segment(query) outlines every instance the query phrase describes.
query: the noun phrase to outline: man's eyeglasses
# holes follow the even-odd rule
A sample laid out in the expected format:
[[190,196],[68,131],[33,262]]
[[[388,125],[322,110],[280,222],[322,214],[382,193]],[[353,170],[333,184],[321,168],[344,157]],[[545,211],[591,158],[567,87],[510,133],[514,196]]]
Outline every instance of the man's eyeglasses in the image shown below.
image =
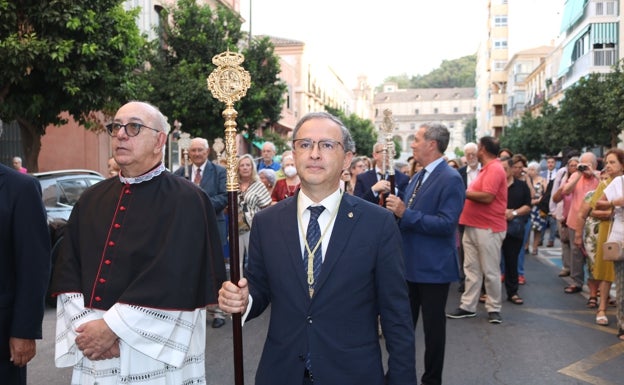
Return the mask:
[[126,124],[114,123],[107,124],[106,127],[107,131],[110,136],[117,136],[118,133],[123,127],[128,137],[133,137],[137,136],[140,132],[142,128],[146,128],[158,132],[162,131],[147,126],[143,124],[134,122],[130,122]]
[[318,145],[319,152],[326,153],[333,152],[339,145],[345,148],[341,142],[329,139],[324,139],[317,141],[307,138],[297,139],[293,140],[293,147],[295,150],[305,152],[312,151],[315,143]]

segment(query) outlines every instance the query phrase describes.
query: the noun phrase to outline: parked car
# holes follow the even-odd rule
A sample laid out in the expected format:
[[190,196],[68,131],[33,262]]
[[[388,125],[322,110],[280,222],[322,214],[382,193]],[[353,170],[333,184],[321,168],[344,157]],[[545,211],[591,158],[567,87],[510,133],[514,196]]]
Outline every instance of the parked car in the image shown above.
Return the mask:
[[[52,247],[51,256],[52,266],[53,268],[60,248],[60,244],[63,238],[63,230],[74,206],[84,191],[89,187],[105,179],[102,175],[95,171],[78,169],[72,169],[70,170],[64,170],[36,173],[31,174],[38,179],[41,185],[42,191],[42,197],[45,207],[47,215]],[[55,306],[55,299],[48,293],[46,296],[46,301],[50,306]]]
[[40,181],[42,191],[43,199],[48,217],[48,222],[58,219],[68,220],[74,205],[78,200],[81,194],[89,187],[104,179],[102,175],[95,171],[78,169],[70,169],[37,173],[31,174]]

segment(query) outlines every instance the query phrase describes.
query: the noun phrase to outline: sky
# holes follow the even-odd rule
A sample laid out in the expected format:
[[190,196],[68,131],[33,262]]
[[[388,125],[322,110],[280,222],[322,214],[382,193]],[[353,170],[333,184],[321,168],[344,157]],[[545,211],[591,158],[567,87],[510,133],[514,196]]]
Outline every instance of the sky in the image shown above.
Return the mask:
[[[327,62],[349,86],[355,86],[358,74],[368,75],[370,85],[376,86],[389,76],[406,74],[410,76],[423,75],[440,66],[443,60],[451,60],[476,53],[486,32],[487,0],[262,0],[241,0],[241,14],[246,20],[243,29],[255,35],[266,35],[302,41],[316,52],[322,52]],[[549,44],[557,34],[564,0],[509,0],[509,6],[517,10],[516,25],[527,32],[523,36],[528,41],[514,45],[523,49]],[[546,10],[541,18],[535,16],[535,10]]]

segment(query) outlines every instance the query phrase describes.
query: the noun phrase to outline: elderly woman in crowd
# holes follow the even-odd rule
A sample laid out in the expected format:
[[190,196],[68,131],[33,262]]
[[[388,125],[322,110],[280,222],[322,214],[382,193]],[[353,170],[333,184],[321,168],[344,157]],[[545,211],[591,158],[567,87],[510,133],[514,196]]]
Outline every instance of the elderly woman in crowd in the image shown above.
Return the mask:
[[293,196],[300,187],[300,182],[295,165],[293,157],[289,155],[282,158],[282,168],[285,178],[281,179],[277,181],[271,195],[272,205],[282,200]]
[[274,170],[270,169],[263,169],[259,171],[258,172],[258,176],[260,180],[265,186],[270,195],[276,185],[277,178],[277,174]]
[[[624,175],[624,150],[614,148],[607,152],[605,158],[605,166],[601,175],[601,181],[595,191],[588,193],[579,211],[578,218],[579,228],[585,227],[584,239],[580,239],[582,234],[576,233],[574,241],[576,245],[583,246],[587,254],[592,260],[589,269],[593,278],[592,282],[587,281],[590,289],[589,307],[598,307],[595,321],[597,325],[606,326],[610,323],[606,313],[611,285],[615,278],[614,262],[603,260],[602,244],[607,241],[609,233],[613,211],[604,198],[604,192],[614,179]],[[598,305],[596,295],[598,287],[600,291],[600,300]]]
[[251,154],[245,154],[239,158],[238,165],[239,191],[238,197],[239,209],[239,216],[238,220],[239,228],[239,251],[240,271],[243,272],[243,262],[249,246],[249,237],[250,229],[252,225],[253,217],[257,212],[271,204],[271,197],[266,187],[259,179],[256,169],[256,165]]

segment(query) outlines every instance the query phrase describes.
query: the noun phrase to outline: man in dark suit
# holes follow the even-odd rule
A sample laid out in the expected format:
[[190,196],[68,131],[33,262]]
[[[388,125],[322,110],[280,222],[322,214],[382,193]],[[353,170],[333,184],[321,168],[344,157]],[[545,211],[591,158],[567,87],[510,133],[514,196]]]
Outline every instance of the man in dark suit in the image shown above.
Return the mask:
[[[247,319],[257,317],[271,304],[271,319],[267,338],[256,376],[256,385],[320,383],[326,385],[385,385],[416,384],[414,341],[407,286],[405,280],[400,235],[393,215],[386,210],[340,191],[341,171],[349,166],[354,150],[354,142],[344,124],[330,114],[319,112],[306,115],[298,123],[293,132],[293,152],[302,187],[294,199],[284,200],[257,214],[251,232],[249,267],[246,278],[241,279],[237,286],[230,282],[223,283],[218,303],[227,312],[246,312]],[[377,326],[378,314],[381,319],[388,352],[388,372],[384,375]]]
[[[222,247],[227,243],[227,231],[225,221],[224,210],[227,205],[226,174],[225,168],[219,165],[214,164],[208,160],[210,150],[209,145],[207,140],[203,138],[195,138],[191,140],[189,151],[189,157],[192,163],[187,166],[178,168],[173,174],[180,176],[186,176],[203,190],[208,195],[215,210],[221,243]],[[225,323],[225,316],[221,310],[216,306],[210,305],[207,311],[213,315],[212,328],[221,328]]]
[[26,365],[36,354],[36,339],[42,339],[42,321],[44,313],[44,297],[48,286],[50,273],[50,240],[39,182],[32,177],[20,173],[0,164],[0,379],[3,384],[14,385],[26,385]]
[[450,136],[448,129],[440,123],[428,123],[420,126],[411,145],[414,157],[424,168],[410,181],[403,200],[391,194],[387,200],[387,208],[400,218],[399,225],[403,240],[403,247],[414,329],[422,310],[425,341],[425,371],[421,379],[421,384],[441,384],[445,350],[446,328],[445,310],[450,283],[459,280],[459,270],[457,262],[457,224],[465,201],[465,187],[458,173],[448,165],[443,156],[449,142]]
[[[354,190],[354,195],[366,200],[372,203],[379,204],[380,200],[379,194],[386,194],[390,192],[390,183],[387,179],[387,172],[382,170],[383,160],[385,153],[383,143],[375,143],[373,150],[373,155],[375,166],[372,170],[367,171],[358,175]],[[405,189],[409,181],[409,177],[395,169],[395,190],[392,194],[398,194],[399,197],[403,197]]]

